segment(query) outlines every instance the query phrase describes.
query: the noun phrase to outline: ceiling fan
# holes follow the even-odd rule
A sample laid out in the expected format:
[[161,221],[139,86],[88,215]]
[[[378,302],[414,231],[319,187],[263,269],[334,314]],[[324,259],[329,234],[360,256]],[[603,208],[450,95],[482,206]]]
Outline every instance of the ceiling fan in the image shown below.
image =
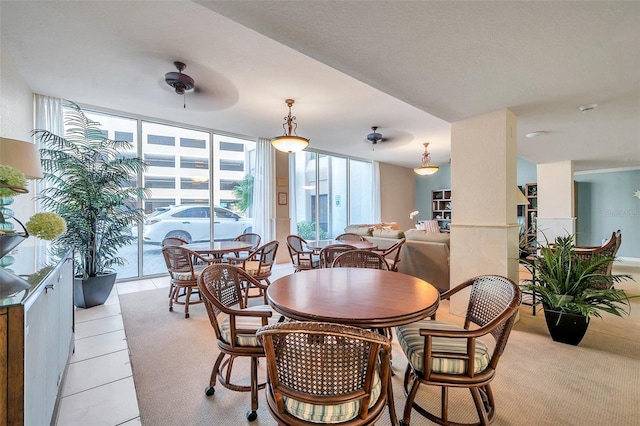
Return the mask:
[[185,92],[195,88],[195,83],[194,79],[187,75],[181,72],[187,67],[184,63],[177,61],[173,65],[177,68],[178,72],[169,72],[165,74],[165,82],[170,86],[175,89],[175,93],[182,95],[185,101],[184,104],[184,108],[186,108],[186,97]]
[[377,126],[372,126],[372,128],[373,132],[367,135],[367,140],[373,144],[374,145],[375,145],[379,142],[384,142],[388,140],[387,138],[384,138],[382,134],[377,132]]

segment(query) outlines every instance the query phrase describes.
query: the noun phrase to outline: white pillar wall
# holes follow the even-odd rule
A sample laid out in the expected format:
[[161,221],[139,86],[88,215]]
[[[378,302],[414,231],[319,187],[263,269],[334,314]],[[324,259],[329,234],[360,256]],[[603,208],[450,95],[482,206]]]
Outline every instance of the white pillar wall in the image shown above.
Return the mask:
[[557,236],[574,235],[576,230],[576,220],[574,206],[574,173],[572,161],[537,164],[537,201],[538,205],[537,220],[537,239],[540,244],[545,244],[547,240],[552,243]]
[[[476,275],[493,274],[506,276],[518,282],[518,234],[516,190],[517,178],[516,116],[506,108],[498,111],[452,123],[451,159],[452,209],[450,265],[451,288]],[[450,310],[453,315],[464,315],[467,307],[469,292],[460,292],[451,299]]]

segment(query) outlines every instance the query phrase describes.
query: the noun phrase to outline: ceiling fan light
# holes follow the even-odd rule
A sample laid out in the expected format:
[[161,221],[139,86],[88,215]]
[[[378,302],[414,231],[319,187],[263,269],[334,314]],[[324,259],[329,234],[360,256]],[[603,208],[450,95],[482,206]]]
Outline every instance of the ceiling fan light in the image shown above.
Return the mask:
[[310,140],[296,135],[295,130],[297,127],[297,123],[295,123],[296,117],[291,115],[291,107],[295,101],[292,99],[288,99],[285,101],[289,108],[288,116],[284,117],[285,121],[283,127],[285,131],[284,135],[275,137],[270,141],[273,147],[280,151],[290,153],[300,151],[306,148]]
[[424,145],[424,152],[422,155],[422,162],[420,167],[414,168],[414,172],[419,175],[423,176],[427,176],[432,175],[438,171],[440,167],[430,164],[430,154],[427,149],[429,144],[427,141]]

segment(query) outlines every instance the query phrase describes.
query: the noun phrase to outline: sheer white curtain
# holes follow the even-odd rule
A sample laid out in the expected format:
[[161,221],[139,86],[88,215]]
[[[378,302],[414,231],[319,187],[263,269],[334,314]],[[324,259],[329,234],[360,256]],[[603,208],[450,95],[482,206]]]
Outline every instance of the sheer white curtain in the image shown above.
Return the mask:
[[[47,130],[52,132],[57,135],[64,136],[64,126],[63,103],[61,99],[35,94],[35,129]],[[43,264],[47,263],[49,259],[46,245],[41,244],[36,254],[36,264]],[[44,180],[38,180],[36,183],[36,192],[40,193],[45,186]],[[38,202],[36,206],[36,211],[43,211],[42,206]],[[40,147],[39,141],[35,140],[36,144]]]
[[373,223],[377,223],[381,222],[381,205],[380,182],[380,177],[379,162],[374,161],[372,165],[373,179]]
[[269,139],[263,138],[259,138],[256,144],[256,159],[254,180],[253,187],[252,216],[254,221],[253,232],[257,233],[261,236],[263,244],[274,239],[275,232],[273,228],[273,212],[275,211],[273,198],[271,195],[273,191],[272,184],[274,182],[275,156]]
[[41,129],[48,130],[58,135],[64,135],[63,102],[61,99],[35,94],[35,125],[36,129]]

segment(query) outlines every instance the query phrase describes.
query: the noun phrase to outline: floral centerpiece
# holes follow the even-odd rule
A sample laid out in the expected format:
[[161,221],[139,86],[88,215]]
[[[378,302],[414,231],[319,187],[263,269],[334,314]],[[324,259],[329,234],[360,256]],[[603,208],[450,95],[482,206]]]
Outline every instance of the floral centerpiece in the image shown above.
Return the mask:
[[[26,179],[23,173],[13,167],[0,164],[0,258],[4,257],[29,236],[30,231],[36,236],[48,240],[54,239],[65,231],[66,224],[63,218],[54,213],[38,213],[31,217],[26,227],[16,218],[14,217],[11,209],[4,207],[10,205],[16,195],[27,193],[26,184]],[[13,224],[6,220],[11,218],[23,228],[22,232],[15,230]],[[8,266],[12,263],[8,256],[4,262],[0,261],[1,266]]]

